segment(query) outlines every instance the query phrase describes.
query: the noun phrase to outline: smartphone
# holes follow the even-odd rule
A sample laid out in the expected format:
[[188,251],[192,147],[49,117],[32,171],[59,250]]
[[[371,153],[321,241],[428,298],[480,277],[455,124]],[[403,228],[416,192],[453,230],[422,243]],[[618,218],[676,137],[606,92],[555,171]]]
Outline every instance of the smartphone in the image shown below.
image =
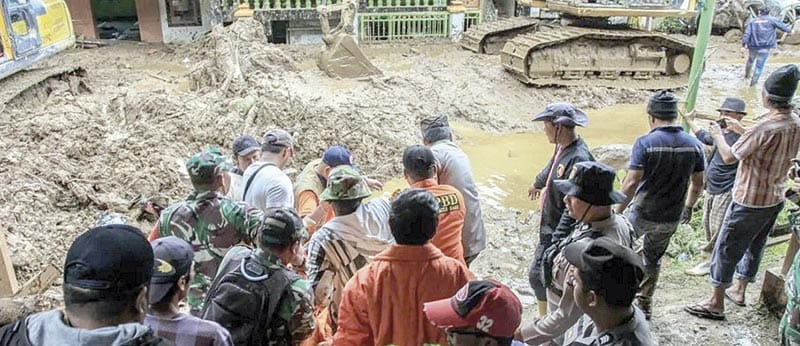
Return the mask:
[[725,118],[722,118],[715,121],[719,124],[720,128],[724,129],[727,128],[727,123]]

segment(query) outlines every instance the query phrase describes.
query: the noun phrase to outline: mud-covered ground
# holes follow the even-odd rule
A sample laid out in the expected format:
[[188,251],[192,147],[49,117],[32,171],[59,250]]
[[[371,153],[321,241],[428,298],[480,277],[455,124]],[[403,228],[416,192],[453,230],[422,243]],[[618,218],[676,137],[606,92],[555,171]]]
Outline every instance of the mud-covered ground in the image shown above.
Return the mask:
[[[191,187],[181,167],[188,155],[213,144],[228,149],[236,135],[246,133],[258,136],[269,127],[280,126],[295,132],[298,153],[293,170],[320,155],[327,146],[339,143],[350,147],[363,171],[386,181],[400,174],[400,154],[405,146],[419,142],[418,119],[437,112],[448,112],[457,123],[495,134],[541,131],[529,118],[553,101],[567,101],[588,109],[600,109],[618,104],[643,104],[649,92],[591,87],[538,89],[522,86],[501,68],[498,56],[476,55],[448,42],[372,45],[363,48],[374,64],[384,71],[384,76],[362,81],[329,79],[316,68],[313,59],[321,48],[263,45],[263,33],[241,21],[232,27],[215,30],[202,42],[186,46],[172,46],[122,43],[98,49],[69,51],[46,61],[45,66],[80,64],[88,74],[65,81],[51,81],[23,95],[5,107],[0,118],[0,178],[7,182],[0,187],[0,212],[15,267],[22,282],[50,262],[61,263],[71,240],[94,223],[99,212],[112,211],[130,215],[129,203],[141,195],[165,194],[174,202],[186,195]],[[728,321],[712,323],[698,320],[680,311],[683,305],[704,297],[710,291],[705,279],[689,279],[679,273],[691,263],[667,259],[664,265],[666,272],[659,287],[653,327],[661,345],[694,344],[774,344],[777,321],[758,307],[730,308]],[[485,203],[489,247],[473,266],[477,274],[498,278],[512,285],[526,306],[526,316],[532,316],[534,299],[527,283],[527,269],[536,239],[537,212]],[[719,48],[710,61],[701,93],[702,108],[713,110],[726,92],[751,93],[740,77],[742,58],[737,46],[713,40]],[[771,250],[764,267],[774,267],[780,255]],[[798,55],[784,48],[777,59],[795,60]],[[757,285],[753,285],[747,300],[756,306]],[[472,165],[492,165],[492,161],[478,160]],[[528,187],[520,185],[515,193],[524,193]],[[131,220],[146,230],[151,225]],[[49,295],[58,296],[56,288]]]

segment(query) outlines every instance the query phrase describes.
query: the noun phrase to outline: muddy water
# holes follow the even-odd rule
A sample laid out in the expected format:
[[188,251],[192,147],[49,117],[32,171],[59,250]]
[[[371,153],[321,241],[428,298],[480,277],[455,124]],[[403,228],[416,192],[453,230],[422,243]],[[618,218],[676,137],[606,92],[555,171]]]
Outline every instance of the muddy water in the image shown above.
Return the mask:
[[[528,187],[536,175],[547,163],[553,153],[554,145],[549,143],[543,131],[497,135],[458,123],[452,123],[461,147],[470,158],[483,203],[493,204],[498,207],[508,207],[524,210],[538,209],[538,203],[529,200],[527,194]],[[591,148],[605,144],[626,143],[633,143],[635,138],[647,132],[648,127],[643,105],[618,105],[600,110],[587,110],[590,120],[589,127],[577,130]],[[390,193],[396,189],[408,187],[404,179],[394,179],[387,183],[384,191]]]

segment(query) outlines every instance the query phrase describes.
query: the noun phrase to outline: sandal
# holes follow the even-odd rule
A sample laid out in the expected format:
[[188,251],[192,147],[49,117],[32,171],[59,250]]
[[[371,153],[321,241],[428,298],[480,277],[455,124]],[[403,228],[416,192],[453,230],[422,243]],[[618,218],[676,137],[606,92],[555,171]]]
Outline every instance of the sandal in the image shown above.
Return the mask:
[[724,294],[725,299],[728,300],[734,304],[741,307],[746,307],[746,302],[744,301],[738,301],[734,299],[729,295],[727,291],[725,291]]
[[722,312],[717,312],[709,310],[707,307],[700,304],[687,305],[689,306],[684,307],[684,310],[688,313],[694,316],[701,318],[713,320],[724,320],[726,315]]

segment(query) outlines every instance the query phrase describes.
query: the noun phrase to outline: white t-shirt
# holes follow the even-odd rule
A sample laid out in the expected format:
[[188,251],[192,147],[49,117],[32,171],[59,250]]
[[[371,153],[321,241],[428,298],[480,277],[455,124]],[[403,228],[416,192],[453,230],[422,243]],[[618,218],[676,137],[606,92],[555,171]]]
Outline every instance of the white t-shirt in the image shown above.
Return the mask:
[[[268,166],[261,169],[251,183],[244,199],[249,204],[263,211],[274,208],[288,208],[293,209],[295,205],[292,182],[288,176],[279,168],[273,164],[269,164]],[[250,178],[259,168],[268,163],[262,162],[256,162],[249,166],[242,177],[242,193],[245,193],[244,189],[247,182]]]
[[229,190],[227,196],[230,199],[234,201],[242,201],[242,195],[245,182],[243,180],[241,175],[232,172],[229,174],[230,178],[230,185]]

